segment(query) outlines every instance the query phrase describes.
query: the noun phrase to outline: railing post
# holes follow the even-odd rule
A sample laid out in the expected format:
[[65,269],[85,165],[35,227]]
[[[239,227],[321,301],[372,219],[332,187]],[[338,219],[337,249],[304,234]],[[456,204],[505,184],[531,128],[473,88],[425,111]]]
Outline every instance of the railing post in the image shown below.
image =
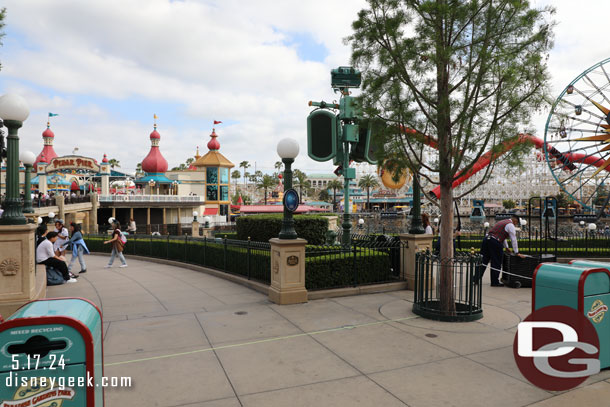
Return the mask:
[[358,283],[357,275],[356,258],[357,251],[355,242],[352,239],[353,251],[352,265],[353,271],[353,283],[354,287],[357,287]]
[[589,232],[587,228],[585,231],[585,255],[588,255],[588,238]]
[[169,243],[170,237],[169,233],[167,236],[166,243],[166,259],[169,259],[169,249],[170,241]]
[[223,260],[223,270],[226,271],[227,271],[227,240],[225,236],[224,241]]
[[205,266],[206,264],[206,260],[207,242],[207,236],[204,236],[204,243],[203,254],[203,258],[202,265]]
[[187,256],[188,242],[188,235],[185,234],[184,247],[184,261],[186,264],[187,260]]
[[251,251],[251,241],[250,237],[248,237],[247,246],[247,277],[249,281],[251,278],[251,257],[250,259]]
[[151,234],[149,242],[149,256],[152,257],[152,242],[153,238]]

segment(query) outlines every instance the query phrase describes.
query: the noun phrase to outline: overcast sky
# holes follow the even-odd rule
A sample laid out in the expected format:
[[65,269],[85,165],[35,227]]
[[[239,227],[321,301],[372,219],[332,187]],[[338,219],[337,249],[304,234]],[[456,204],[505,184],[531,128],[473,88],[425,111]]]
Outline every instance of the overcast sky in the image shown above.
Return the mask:
[[[306,122],[308,100],[337,99],[330,88],[330,68],[349,64],[350,49],[343,42],[359,9],[366,4],[364,0],[283,1],[259,0],[178,1],[158,0],[5,0],[2,5],[7,11],[4,45],[0,49],[0,93],[17,92],[28,100],[32,111],[21,132],[21,146],[38,154],[42,148],[41,132],[45,129],[48,112],[60,114],[52,119],[56,150],[59,155],[69,154],[78,145],[80,154],[100,159],[104,152],[120,161],[123,170],[132,172],[149,150],[154,113],[158,115],[158,129],[161,135],[161,150],[172,168],[194,154],[198,144],[205,153],[213,120],[224,121],[216,128],[223,153],[236,165],[245,160],[270,173],[278,158],[274,148],[282,137],[292,137],[300,141],[301,151],[295,166],[309,172],[331,171],[334,167],[307,159]],[[549,61],[556,95],[585,68],[610,56],[610,47],[604,45],[606,18],[610,11],[610,1],[538,1],[533,4],[551,3],[557,7],[555,48]],[[544,112],[536,121],[538,135],[542,136],[546,116]]]

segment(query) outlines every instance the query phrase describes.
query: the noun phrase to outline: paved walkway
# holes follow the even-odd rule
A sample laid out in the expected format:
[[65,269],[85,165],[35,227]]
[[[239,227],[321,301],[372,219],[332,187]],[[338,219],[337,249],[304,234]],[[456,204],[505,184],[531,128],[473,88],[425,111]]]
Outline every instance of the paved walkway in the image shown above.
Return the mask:
[[107,256],[87,256],[88,272],[81,276],[78,283],[48,288],[48,297],[79,296],[91,299],[104,311],[105,376],[132,376],[132,389],[106,389],[106,407],[145,406],[266,406],[533,406],[610,406],[610,371],[604,371],[588,380],[579,388],[567,393],[552,393],[533,387],[520,375],[513,358],[512,345],[517,323],[529,313],[531,290],[484,287],[484,319],[473,323],[441,323],[418,318],[411,312],[412,292],[405,291],[312,301],[302,305],[278,306],[269,302],[266,296],[236,284],[196,271],[130,259],[128,268],[103,269]]

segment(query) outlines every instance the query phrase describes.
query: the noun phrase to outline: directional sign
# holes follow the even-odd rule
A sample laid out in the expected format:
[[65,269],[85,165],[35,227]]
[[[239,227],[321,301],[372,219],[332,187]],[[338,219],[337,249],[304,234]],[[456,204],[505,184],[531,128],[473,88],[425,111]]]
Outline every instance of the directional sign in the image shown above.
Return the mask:
[[284,192],[283,203],[284,207],[290,212],[295,212],[297,209],[299,205],[299,196],[296,190],[294,189],[289,189]]

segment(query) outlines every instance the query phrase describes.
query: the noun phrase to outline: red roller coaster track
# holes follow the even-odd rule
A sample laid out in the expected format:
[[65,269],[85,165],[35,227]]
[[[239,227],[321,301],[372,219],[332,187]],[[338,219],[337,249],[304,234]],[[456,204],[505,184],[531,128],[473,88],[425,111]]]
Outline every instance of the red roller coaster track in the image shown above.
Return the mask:
[[[518,144],[527,143],[533,144],[536,149],[543,149],[544,145],[544,141],[529,134],[522,133],[509,140],[501,144],[499,149],[495,151],[490,150],[481,156],[468,171],[463,171],[458,174],[451,187],[455,188],[497,159],[510,150]],[[589,164],[601,168],[604,164],[604,160],[595,156],[582,153],[562,153],[548,144],[547,149],[550,155],[555,159],[558,165],[561,165],[563,170],[570,171],[577,169],[573,162]],[[411,128],[405,128],[403,131],[414,136],[423,143],[437,150],[438,146],[437,140],[429,136],[419,133]],[[430,193],[436,198],[440,198],[440,186],[436,186]],[[610,167],[606,167],[606,171],[610,171]]]

